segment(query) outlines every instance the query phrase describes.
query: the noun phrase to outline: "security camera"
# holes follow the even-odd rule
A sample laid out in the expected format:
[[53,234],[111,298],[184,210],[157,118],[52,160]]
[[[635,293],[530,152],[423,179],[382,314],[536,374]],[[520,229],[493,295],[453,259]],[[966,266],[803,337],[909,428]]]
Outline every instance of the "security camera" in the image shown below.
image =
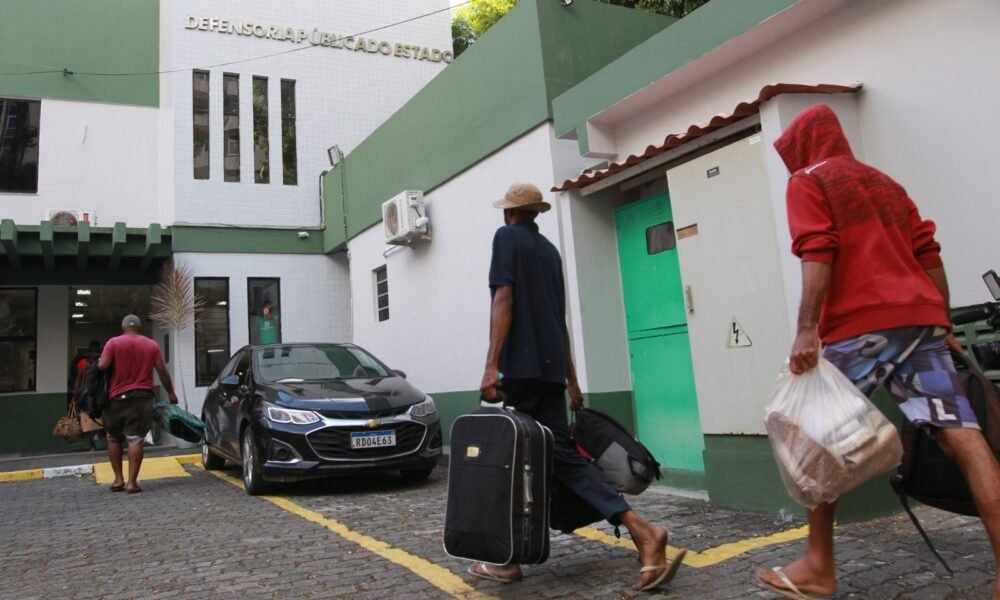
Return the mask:
[[297,235],[299,239],[307,239],[310,237],[310,233],[306,231],[298,231]]

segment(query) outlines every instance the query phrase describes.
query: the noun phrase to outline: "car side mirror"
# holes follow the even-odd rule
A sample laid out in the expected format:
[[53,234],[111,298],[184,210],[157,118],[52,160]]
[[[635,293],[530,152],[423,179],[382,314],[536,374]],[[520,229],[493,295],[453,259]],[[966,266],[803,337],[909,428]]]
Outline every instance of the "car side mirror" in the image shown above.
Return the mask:
[[392,372],[400,377],[404,379],[408,378],[407,377],[406,373],[402,371],[397,369],[393,369]]
[[983,279],[995,300],[1000,301],[1000,278],[994,269],[983,274]]
[[225,377],[220,380],[220,385],[227,388],[234,388],[238,386],[240,382],[239,376],[234,374]]

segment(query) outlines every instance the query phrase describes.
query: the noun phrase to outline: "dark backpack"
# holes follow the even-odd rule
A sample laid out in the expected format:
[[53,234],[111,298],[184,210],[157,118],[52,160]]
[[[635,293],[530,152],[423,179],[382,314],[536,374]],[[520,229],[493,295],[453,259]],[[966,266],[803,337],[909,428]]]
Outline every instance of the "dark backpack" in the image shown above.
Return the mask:
[[661,478],[659,464],[645,446],[609,415],[593,409],[583,408],[576,412],[572,433],[578,449],[585,457],[589,458],[602,473],[607,481],[621,492],[634,495],[642,493],[654,480]]
[[[950,512],[971,516],[979,514],[964,476],[956,463],[946,456],[937,444],[923,428],[917,427],[906,421],[902,428],[903,456],[897,473],[891,480],[892,486],[913,523],[933,553],[951,574],[953,570],[938,553],[909,506],[908,497],[930,506]],[[995,384],[976,368],[966,356],[952,352],[958,371],[958,380],[964,389],[984,435],[995,456],[1000,460],[1000,395]]]
[[99,419],[108,402],[111,370],[101,371],[98,367],[98,362],[95,360],[88,365],[85,371],[81,385],[78,391],[77,406],[80,411],[85,412],[94,419]]

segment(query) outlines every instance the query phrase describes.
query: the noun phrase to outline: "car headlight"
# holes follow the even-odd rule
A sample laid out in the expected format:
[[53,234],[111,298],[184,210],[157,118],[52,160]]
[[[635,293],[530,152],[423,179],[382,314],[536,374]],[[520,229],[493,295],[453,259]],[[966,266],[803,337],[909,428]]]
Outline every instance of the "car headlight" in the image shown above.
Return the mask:
[[268,419],[273,422],[278,423],[296,424],[301,425],[315,423],[321,420],[318,414],[312,411],[289,409],[272,406],[267,406],[266,413]]
[[415,417],[426,417],[436,413],[436,407],[433,400],[430,396],[426,396],[423,402],[413,406],[410,410],[410,414]]

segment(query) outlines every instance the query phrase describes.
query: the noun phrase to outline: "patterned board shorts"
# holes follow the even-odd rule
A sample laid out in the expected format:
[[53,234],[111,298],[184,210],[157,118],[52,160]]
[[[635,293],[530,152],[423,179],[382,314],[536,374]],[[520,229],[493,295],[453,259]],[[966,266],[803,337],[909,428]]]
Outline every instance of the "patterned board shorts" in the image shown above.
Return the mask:
[[908,420],[915,424],[946,428],[979,428],[977,419],[959,381],[946,341],[949,331],[944,327],[924,326],[898,328],[876,331],[833,343],[823,349],[822,355],[850,378],[866,396],[870,397],[883,385],[887,384],[888,390]]

